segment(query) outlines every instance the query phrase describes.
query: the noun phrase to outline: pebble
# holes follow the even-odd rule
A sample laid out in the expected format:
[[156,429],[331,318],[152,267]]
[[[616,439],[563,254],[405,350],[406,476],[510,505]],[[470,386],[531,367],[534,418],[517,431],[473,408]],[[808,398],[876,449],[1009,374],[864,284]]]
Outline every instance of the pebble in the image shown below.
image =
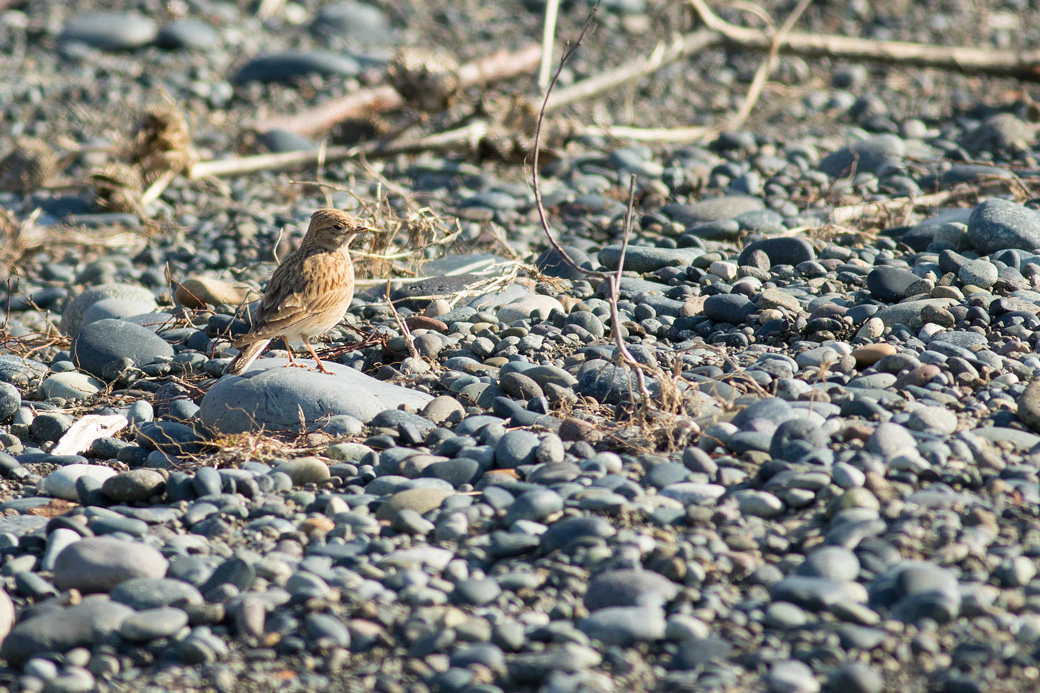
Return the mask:
[[991,253],[1010,248],[1018,248],[1030,250],[1040,247],[1040,219],[1034,211],[1016,203],[997,198],[982,201],[972,212],[967,225],[967,238],[979,253]]
[[175,352],[171,345],[148,329],[117,319],[104,319],[83,325],[72,341],[71,350],[73,360],[79,368],[99,378],[112,380],[118,371],[118,365],[125,359],[129,360],[128,366],[139,368],[166,358],[171,360]]
[[864,369],[871,367],[884,358],[896,354],[897,350],[893,345],[885,343],[877,343],[868,345],[854,349],[851,354],[856,362],[857,368]]
[[312,75],[327,77],[356,77],[362,69],[357,60],[352,57],[327,51],[314,50],[312,51],[290,51],[254,57],[239,69],[232,78],[233,83],[242,84],[255,81],[266,83],[279,82],[289,82]]
[[156,307],[155,298],[151,292],[143,287],[137,285],[125,283],[109,283],[96,286],[86,290],[76,296],[66,304],[62,310],[60,326],[61,331],[67,335],[75,335],[83,325],[85,313],[94,304],[107,299],[118,299],[134,302],[151,308],[139,311],[145,313]]
[[120,583],[133,578],[144,577],[160,578],[165,575],[168,562],[158,550],[146,544],[105,537],[88,537],[75,542],[59,554],[54,566],[54,584],[59,589],[76,589],[83,593],[107,592]]
[[[207,427],[225,434],[234,434],[257,430],[262,427],[268,430],[296,430],[300,427],[301,411],[304,422],[312,423],[328,417],[346,414],[367,423],[378,414],[405,404],[420,408],[433,398],[417,391],[379,381],[350,368],[331,363],[325,366],[337,375],[331,376],[314,371],[284,368],[285,359],[259,359],[241,376],[223,377],[203,396],[198,417]],[[267,393],[259,400],[257,392]]]
[[158,30],[156,26],[151,20],[136,14],[127,14],[111,12],[82,15],[70,19],[64,27],[58,37],[59,42],[69,43],[73,42],[84,43],[100,50],[115,51],[131,50],[148,44],[155,40]]

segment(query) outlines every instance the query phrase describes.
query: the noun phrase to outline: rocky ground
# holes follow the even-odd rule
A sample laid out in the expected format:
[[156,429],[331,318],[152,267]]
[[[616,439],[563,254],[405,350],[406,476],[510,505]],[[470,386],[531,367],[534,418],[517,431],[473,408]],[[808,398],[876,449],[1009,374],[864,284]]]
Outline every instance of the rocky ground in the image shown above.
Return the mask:
[[[1040,640],[1040,380],[1040,215],[1035,210],[1037,88],[997,78],[784,57],[747,123],[697,144],[630,144],[580,130],[580,124],[667,127],[719,123],[738,108],[762,56],[706,51],[554,115],[572,135],[551,143],[540,181],[549,223],[581,273],[548,248],[526,164],[449,151],[190,180],[192,162],[315,148],[320,138],[248,126],[384,82],[387,63],[401,46],[451,47],[461,63],[540,39],[541,3],[138,2],[0,2],[0,156],[0,398],[0,686],[25,691],[684,691],[1022,691],[1037,687]],[[329,205],[351,211],[381,230],[354,254],[361,282],[349,314],[318,348],[335,375],[289,368],[279,344],[242,377],[220,375],[275,262],[298,244],[312,210]],[[797,28],[818,33],[1016,49],[1036,46],[1040,16],[1022,3],[961,4],[929,1],[874,8],[858,2],[811,6]],[[672,3],[612,0],[559,79],[564,88],[695,28],[690,11]],[[457,95],[447,114],[392,113],[332,130],[333,145],[365,132],[434,131],[463,123],[482,99],[530,88],[526,77]],[[558,34],[576,37],[588,7],[565,5]],[[178,174],[155,200],[139,195],[167,170]],[[635,192],[629,245],[623,243],[629,189]],[[764,5],[779,25],[790,8],[772,1]],[[143,108],[166,124],[141,128]],[[616,307],[609,286],[622,263]]]

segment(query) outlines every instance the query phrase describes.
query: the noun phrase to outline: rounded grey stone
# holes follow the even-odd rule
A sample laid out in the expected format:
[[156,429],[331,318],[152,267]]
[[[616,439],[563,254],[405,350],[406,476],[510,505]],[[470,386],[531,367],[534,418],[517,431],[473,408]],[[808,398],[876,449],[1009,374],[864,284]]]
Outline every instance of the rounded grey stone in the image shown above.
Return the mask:
[[998,198],[991,198],[977,205],[968,220],[968,238],[972,245],[981,253],[987,254],[1010,248],[1029,250],[1040,248],[1040,216],[1033,210],[1011,201]]
[[352,77],[357,76],[361,70],[360,64],[352,57],[327,51],[315,50],[313,51],[289,51],[275,54],[258,56],[246,63],[234,76],[232,81],[239,84],[254,81],[267,83],[276,82],[287,82],[310,75]]
[[620,606],[601,609],[578,621],[578,628],[592,639],[597,640],[607,646],[615,646],[626,647],[638,642],[650,642],[662,639],[665,635],[666,623],[664,611],[658,606]]
[[170,607],[160,607],[136,612],[123,621],[119,629],[120,636],[126,640],[133,642],[145,642],[173,636],[188,624],[188,614],[181,609]]
[[69,20],[58,37],[58,41],[64,43],[83,43],[102,50],[116,51],[133,49],[150,43],[155,39],[158,30],[154,22],[137,14],[114,13],[97,13],[75,17]]
[[126,605],[137,611],[170,606],[184,607],[203,603],[203,597],[196,587],[182,580],[170,578],[138,577],[122,582],[113,588],[109,595],[112,600]]
[[175,352],[171,345],[146,328],[119,319],[104,319],[84,325],[77,333],[72,342],[70,350],[74,361],[79,368],[97,377],[104,379],[109,375],[107,366],[120,359],[130,359],[138,367],[156,362],[162,358],[172,358]]
[[107,298],[119,298],[150,303],[154,308],[156,304],[154,295],[149,290],[137,285],[122,283],[109,283],[90,288],[81,293],[74,298],[63,308],[60,326],[61,331],[67,335],[73,335],[77,333],[82,325],[85,312],[92,304]]
[[535,459],[536,452],[540,442],[536,434],[521,430],[515,430],[507,433],[501,437],[495,445],[495,459],[497,468],[513,469],[519,466],[532,463]]
[[157,471],[149,469],[133,469],[105,479],[102,485],[102,493],[110,499],[119,503],[130,503],[144,501],[156,494],[161,494],[165,484],[165,477]]
[[117,585],[127,580],[138,577],[162,578],[166,573],[168,562],[158,550],[146,544],[105,537],[88,537],[74,543],[59,554],[54,565],[54,584],[59,590],[76,589],[83,593],[107,592]]
[[219,433],[232,434],[256,431],[262,428],[271,431],[300,431],[302,413],[305,425],[312,424],[332,416],[346,414],[368,423],[381,413],[396,410],[402,403],[414,410],[420,410],[433,398],[427,394],[378,380],[350,367],[326,362],[326,366],[334,375],[294,368],[283,368],[286,359],[262,358],[255,361],[242,376],[223,376],[209,390],[202,400],[198,417],[203,424]]
[[988,261],[983,259],[976,259],[965,262],[960,268],[958,272],[958,278],[964,285],[973,285],[985,289],[992,287],[996,282],[999,276],[998,269],[995,265]]
[[877,454],[886,459],[895,457],[910,450],[916,450],[917,443],[910,431],[898,424],[886,422],[878,425],[866,444],[867,451]]
[[604,572],[595,577],[589,585],[584,598],[584,605],[591,611],[610,607],[633,606],[662,605],[674,599],[678,592],[678,586],[659,573],[647,570],[635,569],[621,569]]
[[45,652],[55,652],[64,653],[76,647],[92,647],[117,631],[123,621],[133,613],[132,608],[105,599],[87,598],[81,604],[47,612],[17,624],[0,646],[0,655],[11,664],[19,665],[30,658]]

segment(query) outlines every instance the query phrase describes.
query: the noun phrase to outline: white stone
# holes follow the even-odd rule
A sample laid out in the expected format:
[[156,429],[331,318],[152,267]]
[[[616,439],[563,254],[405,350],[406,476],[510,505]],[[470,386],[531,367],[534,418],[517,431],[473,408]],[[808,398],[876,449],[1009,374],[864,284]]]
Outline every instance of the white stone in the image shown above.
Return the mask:
[[72,501],[79,501],[76,489],[76,481],[81,477],[87,477],[92,478],[102,483],[107,479],[116,475],[116,471],[109,467],[100,465],[80,464],[71,464],[59,468],[47,475],[42,482],[42,489],[45,495]]
[[49,376],[40,384],[40,391],[44,398],[80,399],[98,393],[105,387],[105,383],[89,375],[76,371],[66,371]]
[[498,320],[505,325],[518,320],[522,320],[534,317],[545,320],[554,309],[562,313],[566,312],[558,300],[550,296],[538,294],[533,294],[519,299],[499,308],[497,315]]

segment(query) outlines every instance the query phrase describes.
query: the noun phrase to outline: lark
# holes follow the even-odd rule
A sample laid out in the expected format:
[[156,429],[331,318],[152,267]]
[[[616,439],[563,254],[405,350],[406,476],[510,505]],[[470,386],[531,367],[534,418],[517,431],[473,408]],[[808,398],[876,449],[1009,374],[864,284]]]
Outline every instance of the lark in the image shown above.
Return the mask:
[[330,374],[307,340],[324,334],[337,325],[350,305],[354,291],[354,271],[348,248],[354,238],[368,229],[345,212],[334,209],[319,209],[312,215],[309,227],[298,250],[287,256],[274,272],[247,334],[233,341],[232,345],[242,350],[225,369],[226,374],[241,374],[253,362],[272,340],[281,337],[289,353],[290,362],[287,366],[306,367],[293,357],[289,341],[294,340],[302,341],[314,359],[320,372]]

